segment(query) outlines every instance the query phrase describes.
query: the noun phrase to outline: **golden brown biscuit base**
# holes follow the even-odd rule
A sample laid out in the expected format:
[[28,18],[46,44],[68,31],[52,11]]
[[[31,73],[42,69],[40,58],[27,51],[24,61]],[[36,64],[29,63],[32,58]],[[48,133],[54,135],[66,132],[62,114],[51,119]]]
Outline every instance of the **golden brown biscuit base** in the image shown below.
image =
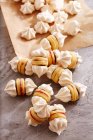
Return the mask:
[[71,101],[77,101],[79,98],[78,92],[75,86],[71,84],[72,85],[69,85],[67,86],[70,91],[71,95]]
[[20,91],[22,96],[24,96],[26,92],[25,83],[25,81],[22,77],[20,80]]
[[43,66],[48,66],[48,59],[43,57],[33,57],[32,60],[32,65]]
[[20,79],[18,77],[16,80],[16,85],[17,95],[20,96],[21,95],[20,90]]
[[58,83],[59,79],[60,76],[63,70],[61,67],[57,67],[53,72],[51,78],[55,83]]
[[51,35],[50,34],[47,38],[51,45],[51,49],[54,50],[59,48],[59,44],[56,38],[54,37],[56,36]]
[[55,64],[56,62],[56,58],[53,52],[54,51],[49,51],[48,64],[49,67],[51,64]]
[[35,91],[33,96],[37,96],[42,97],[45,101],[46,99],[47,104],[49,101],[50,103],[51,97],[50,93],[47,92],[41,89],[36,89],[36,91]]
[[50,116],[49,121],[51,121],[55,119],[56,118],[62,118],[66,119],[66,117],[64,113],[60,111],[58,112],[59,111],[55,112],[57,111],[52,111],[51,115]]
[[27,63],[28,59],[23,59],[19,60],[17,67],[18,72],[22,73],[20,74],[25,74],[25,67]]
[[31,119],[32,123],[37,124],[37,125],[41,123],[37,123],[39,122],[35,120],[32,115],[31,111],[29,111],[29,115],[30,115],[29,119]]
[[46,120],[46,118],[40,118],[34,110],[33,107],[32,107],[30,111],[30,114],[32,121],[38,124],[40,124]]
[[50,1],[52,0],[46,0],[46,4],[50,4]]
[[51,55],[49,50],[48,62],[48,66],[50,66],[52,64],[52,60]]
[[17,95],[19,96],[23,95],[21,96],[25,95],[26,90],[25,87],[25,82],[23,78],[19,79],[18,77],[16,80],[16,85]]
[[70,69],[75,69],[77,64],[77,58],[74,52],[71,52],[71,57],[72,55],[71,62],[71,64],[67,67]]
[[73,88],[74,92],[76,96],[75,95],[76,98],[76,102],[79,98],[79,94],[78,90],[77,90],[75,85],[71,84],[71,85]]
[[45,121],[47,119],[45,118],[40,118],[34,110],[33,107],[32,107],[30,111],[32,116],[34,120],[36,120],[39,124]]

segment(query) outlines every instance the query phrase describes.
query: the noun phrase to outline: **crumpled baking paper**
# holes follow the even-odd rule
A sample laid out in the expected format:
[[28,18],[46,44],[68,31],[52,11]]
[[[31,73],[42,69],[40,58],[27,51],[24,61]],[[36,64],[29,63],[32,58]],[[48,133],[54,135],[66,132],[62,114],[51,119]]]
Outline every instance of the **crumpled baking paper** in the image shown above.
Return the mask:
[[[26,57],[30,57],[30,52],[34,49],[36,49],[40,47],[40,45],[39,44],[41,39],[47,36],[48,36],[48,34],[42,35],[37,35],[36,39],[30,40],[32,41],[27,41],[20,38],[20,32],[24,30],[25,27],[32,26],[36,23],[36,14],[39,12],[36,12],[31,15],[26,15],[26,16],[21,13],[19,9],[21,4],[19,3],[14,2],[11,0],[8,0],[1,2],[1,7],[3,14],[8,30],[10,36],[15,52],[17,56]],[[77,0],[81,3],[82,9],[80,13],[77,15],[72,17],[71,16],[69,20],[71,20],[75,19],[80,22],[81,26],[81,29],[83,31],[74,37],[69,36],[66,40],[65,43],[65,44],[62,50],[75,50],[78,48],[87,47],[93,45],[93,10],[88,7],[85,2],[85,0]]]

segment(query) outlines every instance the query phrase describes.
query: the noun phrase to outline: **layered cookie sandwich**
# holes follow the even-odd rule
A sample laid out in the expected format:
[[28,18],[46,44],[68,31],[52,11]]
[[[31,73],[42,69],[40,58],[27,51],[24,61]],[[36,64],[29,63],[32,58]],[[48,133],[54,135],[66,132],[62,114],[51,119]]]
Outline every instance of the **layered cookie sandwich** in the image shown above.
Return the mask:
[[51,106],[47,104],[50,102],[51,98],[54,93],[52,87],[48,84],[43,84],[41,85],[35,90],[32,98],[31,101],[35,111],[38,115],[38,116],[42,118],[43,117],[44,119],[44,117],[48,118],[50,116]]
[[46,122],[46,118],[40,118],[34,110],[34,108],[32,107],[27,111],[26,112],[26,118],[28,122],[28,125],[36,126],[43,123],[45,120]]
[[66,85],[70,83],[72,83],[72,73],[69,69],[65,69],[57,65],[51,65],[48,69],[47,73],[47,77],[52,80],[56,83],[58,83],[62,86]]
[[7,84],[5,88],[5,92],[9,94],[9,95],[13,97],[18,96],[24,96],[25,95],[30,96],[34,90],[37,86],[36,85],[33,81],[32,79],[28,78],[24,79],[22,78],[18,78],[15,80],[10,80]]
[[48,66],[47,68],[48,64],[48,57],[47,59],[48,55],[48,52],[42,48],[35,50],[31,52],[32,65],[32,69],[33,71],[39,78],[47,72]]
[[74,83],[72,84],[71,84],[61,88],[55,96],[55,98],[56,98],[63,102],[67,102],[71,101],[74,102],[80,99],[80,98],[85,96],[86,91],[87,87],[84,85],[80,83]]
[[67,126],[67,122],[66,115],[65,116],[66,111],[64,107],[63,106],[63,105],[58,104],[54,104],[54,107],[50,114],[49,121],[49,129],[53,132],[57,133],[59,135],[65,130]]
[[64,42],[67,36],[66,36],[59,32],[54,32],[53,35],[50,35],[46,38],[42,39],[40,43],[43,48],[49,50],[53,50],[57,49],[61,50],[63,48],[64,44]]
[[31,75],[33,74],[32,69],[32,60],[27,58],[23,58],[15,57],[8,63],[10,64],[13,71],[18,72],[22,74]]
[[[63,67],[63,68],[74,69],[80,65],[82,63],[82,59],[78,52],[68,51],[62,51],[60,52],[59,53],[59,57],[57,59],[57,64]],[[55,51],[56,53],[56,50]],[[58,50],[57,51],[58,53]]]

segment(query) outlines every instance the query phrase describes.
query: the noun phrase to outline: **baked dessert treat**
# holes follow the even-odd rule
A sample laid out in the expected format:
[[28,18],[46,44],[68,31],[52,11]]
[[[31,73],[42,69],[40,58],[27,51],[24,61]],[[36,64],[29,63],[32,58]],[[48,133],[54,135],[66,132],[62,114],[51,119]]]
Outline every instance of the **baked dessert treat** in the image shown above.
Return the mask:
[[34,5],[36,10],[40,10],[44,5],[45,4],[45,0],[35,0]]
[[46,73],[48,68],[47,69],[48,63],[48,59],[43,57],[36,57],[32,58],[32,70],[39,78]]
[[49,42],[51,46],[52,50],[58,49],[59,46],[58,41],[55,36],[51,35],[50,34],[47,38],[47,39]]
[[50,0],[50,3],[49,3],[52,8],[54,11],[58,11],[63,10],[64,2],[64,0],[60,0],[60,5],[58,1],[59,0]]
[[42,57],[46,58],[46,61],[48,58],[48,66],[50,66],[52,64],[57,64],[62,67],[65,68],[74,69],[79,66],[82,61],[82,59],[80,55],[79,56],[78,52],[69,51],[65,51],[53,50],[54,51],[48,50],[44,50],[42,47],[38,49],[31,52],[31,58],[33,58],[33,57],[38,59],[38,57]]
[[45,74],[47,73],[48,67],[46,66],[39,66],[33,65],[32,68],[33,73],[37,75],[39,78]]
[[41,21],[49,23],[53,23],[54,21],[54,16],[47,10],[48,11],[44,11],[37,14],[37,19]]
[[36,38],[36,30],[35,32],[34,28],[29,28],[31,27],[27,28],[20,33],[21,38],[23,38],[27,40],[30,40]]
[[48,51],[44,49],[41,47],[40,48],[32,51],[31,52],[30,54],[31,58],[36,57],[42,57],[47,58],[48,56]]
[[[60,51],[55,50],[55,51],[48,50],[48,51],[43,49],[42,47],[38,49],[31,52],[31,57],[33,61],[33,57],[38,59],[38,57],[41,57],[46,58],[46,61],[48,64],[49,67],[51,64],[56,64],[58,58],[60,54]],[[32,65],[32,67],[33,67],[33,66]]]
[[47,73],[47,77],[52,80],[56,83],[58,83],[62,86],[72,83],[72,72],[71,71],[67,69],[63,69],[63,68],[57,65],[52,65],[50,66],[49,67]]
[[64,33],[68,34],[69,35],[74,36],[78,34],[80,31],[81,33],[80,24],[78,21],[74,20],[73,21],[69,21],[65,23],[64,28]]
[[45,121],[46,121],[47,118],[40,118],[34,110],[34,108],[32,107],[27,111],[26,112],[26,117],[25,118],[27,119],[28,123],[28,125],[37,126]]
[[58,47],[60,51],[62,48],[63,48],[65,40],[67,37],[68,36],[61,34],[63,33],[58,32],[54,32],[53,34],[56,38],[58,41],[59,47]]
[[35,100],[35,104],[34,102],[33,107],[35,111],[40,118],[48,118],[50,115],[51,110],[52,110],[51,106],[47,104],[47,103],[43,98],[37,97],[33,100]]
[[68,18],[68,14],[63,11],[57,11],[59,12],[54,12],[53,14],[55,21],[55,23],[61,24],[66,22]]
[[35,10],[34,5],[32,4],[28,1],[26,2],[22,5],[21,6],[20,11],[24,14],[32,14]]
[[48,66],[48,62],[47,58],[43,57],[33,57],[32,60],[32,65],[41,66]]
[[32,69],[32,60],[27,58],[23,58],[19,57],[21,58],[15,57],[8,63],[11,65],[12,70],[16,72],[20,72],[21,74],[32,75],[33,74]]
[[49,101],[50,103],[51,97],[54,93],[52,87],[48,84],[43,84],[41,85],[35,90],[32,98],[31,101],[35,111],[38,115],[39,117],[44,118],[48,118],[50,116],[50,112],[52,108],[49,104],[48,106]]
[[49,24],[42,21],[38,21],[35,25],[34,28],[37,33],[42,34],[47,33],[49,30],[49,26],[50,28]]
[[62,24],[55,23],[51,26],[50,26],[49,31],[52,35],[54,32],[61,32],[62,33],[64,29],[64,26]]
[[84,85],[80,83],[75,83],[71,84],[61,88],[55,96],[55,98],[56,98],[62,101],[62,102],[66,102],[73,101],[71,102],[77,101],[80,97],[85,96],[86,91],[87,87]]
[[51,48],[52,48],[50,43],[47,38],[45,38],[40,41],[40,45],[46,50],[51,50]]
[[54,52],[53,51],[49,51],[48,60],[48,66],[50,66],[52,64],[56,64],[56,56]]
[[[38,59],[38,57],[41,58],[46,58],[46,61],[44,61],[48,64],[45,66],[50,66],[51,64],[55,64],[56,62],[56,56],[53,51],[48,51],[44,50],[42,47],[38,49],[31,52],[31,57],[33,61],[33,58]],[[40,63],[40,65],[41,65],[41,64]],[[32,65],[32,67],[33,67],[33,66]]]
[[65,11],[71,15],[75,15],[79,13],[81,9],[81,5],[78,1],[74,0],[73,2],[72,0],[70,1],[69,2],[65,7]]
[[34,90],[37,86],[33,81],[32,79],[28,78],[24,79],[22,78],[18,78],[15,80],[10,80],[7,84],[4,91],[9,94],[9,95],[13,97],[18,96],[24,96],[25,95],[30,96]]
[[64,45],[64,42],[67,36],[64,35],[59,32],[54,32],[53,35],[49,35],[48,37],[41,40],[40,44],[44,49],[53,50],[57,49],[61,50]]
[[34,105],[36,101],[34,101],[38,98],[36,97],[40,97],[39,100],[40,98],[44,99],[48,104],[50,102],[51,98],[51,97],[54,93],[52,87],[48,84],[43,84],[37,88],[34,93],[32,99],[32,104]]
[[32,70],[39,78],[47,72],[48,66],[47,68],[48,64],[48,60],[47,55],[48,57],[48,52],[42,48],[35,50],[31,52],[32,66]]
[[67,126],[67,122],[66,115],[65,116],[66,111],[64,107],[63,106],[63,105],[58,104],[54,104],[53,109],[50,114],[49,121],[49,129],[53,132],[57,133],[59,135],[65,130]]
[[[79,56],[78,52],[68,51],[62,51],[60,52],[59,53],[59,57],[57,57],[56,62],[57,60],[57,64],[58,64],[64,68],[74,69],[80,65],[82,61],[82,59],[80,55]],[[55,51],[56,53],[56,50]],[[58,53],[58,50],[57,51]]]

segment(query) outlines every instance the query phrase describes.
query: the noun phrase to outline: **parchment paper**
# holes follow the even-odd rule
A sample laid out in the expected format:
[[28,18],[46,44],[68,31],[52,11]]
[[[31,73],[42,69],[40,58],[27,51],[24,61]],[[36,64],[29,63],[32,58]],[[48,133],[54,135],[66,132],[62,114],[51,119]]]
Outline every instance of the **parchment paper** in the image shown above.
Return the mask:
[[[33,26],[36,22],[36,14],[38,13],[35,13],[31,15],[27,16],[27,15],[25,16],[19,11],[20,7],[20,3],[16,3],[11,0],[6,0],[6,2],[1,2],[1,7],[4,17],[9,33],[14,49],[17,56],[29,57],[30,51],[32,51],[32,50],[40,47],[39,44],[40,40],[49,34],[43,35],[37,35],[37,38],[33,40],[29,41],[26,41],[20,38],[19,33],[24,30],[24,28],[29,26],[29,25]],[[81,12],[76,16],[72,17],[71,16],[69,20],[71,20],[75,19],[79,21],[81,25],[81,29],[83,31],[76,36],[74,37],[68,37],[65,42],[65,44],[63,48],[63,50],[76,50],[78,48],[87,47],[91,45],[93,45],[93,10],[92,10],[86,5],[84,0],[78,0],[81,4],[82,8]]]

